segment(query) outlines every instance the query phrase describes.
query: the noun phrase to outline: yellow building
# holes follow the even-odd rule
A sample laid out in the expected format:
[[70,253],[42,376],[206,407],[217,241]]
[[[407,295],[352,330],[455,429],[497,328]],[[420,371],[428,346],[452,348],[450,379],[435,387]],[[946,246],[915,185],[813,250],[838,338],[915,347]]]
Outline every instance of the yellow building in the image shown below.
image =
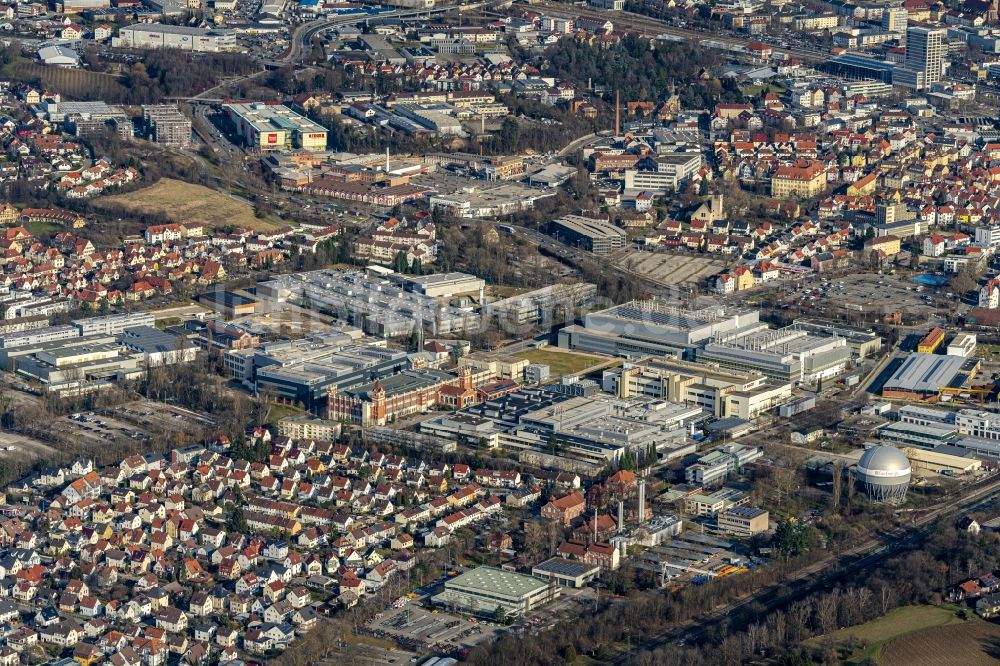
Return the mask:
[[9,203],[4,203],[0,209],[0,225],[8,225],[16,223],[19,217],[19,211]]
[[922,470],[933,473],[949,475],[962,475],[976,472],[980,470],[983,463],[977,459],[943,453],[912,447],[902,448],[904,453],[910,461],[914,470]]
[[487,372],[492,376],[507,379],[519,380],[523,375],[524,371],[530,363],[527,359],[502,353],[482,352],[474,352],[460,358],[458,364],[459,369],[469,367],[475,372]]
[[803,161],[791,166],[783,166],[778,168],[773,175],[771,181],[771,193],[774,198],[786,198],[794,196],[809,198],[819,195],[825,188],[827,183],[825,170],[822,164],[816,161]]
[[934,327],[924,336],[919,340],[917,348],[918,353],[923,353],[930,354],[934,353],[944,340],[945,336],[944,330],[938,327]]
[[753,272],[749,267],[741,266],[734,269],[732,273],[736,281],[736,291],[742,291],[753,288],[755,286],[755,282]]
[[901,249],[900,239],[893,235],[886,235],[866,241],[864,251],[866,255],[872,252],[880,252],[884,257],[889,258],[893,257],[899,253]]
[[877,186],[878,173],[871,173],[861,178],[854,183],[848,186],[847,191],[847,196],[866,196],[874,194]]

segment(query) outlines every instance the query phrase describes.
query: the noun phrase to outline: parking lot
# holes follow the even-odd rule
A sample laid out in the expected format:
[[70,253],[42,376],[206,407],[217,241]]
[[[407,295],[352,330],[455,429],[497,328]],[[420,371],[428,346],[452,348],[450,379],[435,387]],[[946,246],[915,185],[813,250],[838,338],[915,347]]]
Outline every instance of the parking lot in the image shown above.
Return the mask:
[[7,460],[32,461],[45,458],[50,458],[57,453],[53,448],[37,440],[13,432],[0,432],[0,457]]
[[59,427],[74,434],[82,444],[102,445],[112,441],[143,443],[151,441],[153,437],[171,436],[179,441],[195,441],[203,429],[211,427],[214,422],[206,416],[178,407],[150,400],[139,400],[95,412],[84,412],[63,417],[57,420]]
[[490,623],[462,617],[445,612],[428,610],[420,606],[418,602],[410,600],[399,608],[393,608],[377,616],[369,625],[369,630],[375,637],[391,639],[406,647],[419,650],[432,649],[448,652],[457,648],[472,646],[500,632],[499,627]]
[[644,251],[633,251],[618,262],[620,266],[648,278],[667,285],[673,285],[691,283],[702,283],[709,277],[723,270],[725,263],[716,259],[673,253],[656,253]]
[[948,299],[942,294],[937,294],[934,289],[916,284],[904,277],[893,275],[882,275],[875,273],[861,273],[823,280],[818,284],[812,284],[787,293],[786,303],[821,314],[838,312],[877,315],[889,313],[900,310],[908,320],[918,320],[925,321],[948,307],[959,304],[956,299]]

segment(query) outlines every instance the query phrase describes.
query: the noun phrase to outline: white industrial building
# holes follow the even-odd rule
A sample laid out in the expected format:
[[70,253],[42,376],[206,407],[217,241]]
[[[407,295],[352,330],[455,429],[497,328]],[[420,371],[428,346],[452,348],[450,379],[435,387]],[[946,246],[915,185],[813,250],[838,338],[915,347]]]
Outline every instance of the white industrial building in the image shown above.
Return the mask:
[[768,329],[762,325],[758,330],[721,335],[697,353],[698,360],[733,369],[762,373],[775,379],[794,382],[813,382],[835,376],[845,371],[852,356],[852,352],[845,339],[838,337],[819,337],[794,328]]
[[955,415],[955,424],[960,434],[982,439],[995,440],[1000,440],[1000,414],[996,413],[971,409],[961,409]]
[[749,447],[736,444],[729,444],[699,457],[698,461],[688,466],[685,470],[686,482],[706,487],[720,484],[726,481],[731,473],[738,473],[742,471],[744,465],[762,457],[764,452],[758,447]]
[[596,285],[582,282],[554,284],[535,290],[485,304],[483,310],[485,315],[490,318],[496,318],[501,325],[515,326],[534,325],[544,321],[552,325],[574,320],[578,308],[591,302],[596,295]]
[[365,332],[386,337],[409,336],[418,326],[430,335],[442,335],[478,332],[481,319],[471,311],[454,307],[435,298],[406,290],[390,281],[372,278],[360,272],[344,272],[332,270],[321,270],[310,272],[278,276],[257,286],[257,297],[275,303],[290,303],[296,306],[336,313],[339,319],[364,328]]
[[586,315],[582,326],[573,325],[563,328],[559,334],[559,347],[633,358],[654,355],[684,356],[692,357],[697,346],[725,333],[756,330],[764,325],[759,323],[759,311],[729,311],[720,306],[694,310],[686,310],[655,300],[641,301],[637,300]]
[[211,52],[233,51],[237,49],[236,35],[233,31],[213,28],[209,29],[153,23],[140,23],[120,28],[116,37],[112,37],[112,47],[119,48],[150,49],[157,48],[171,48],[190,51]]
[[977,338],[975,334],[967,333],[958,333],[947,346],[947,356],[958,356],[966,358],[972,356],[976,349],[977,345]]
[[472,406],[451,415],[423,421],[420,426],[421,432],[449,439],[473,438],[487,446],[500,446],[509,451],[518,452],[521,460],[581,473],[591,473],[617,463],[627,451],[639,457],[654,447],[662,459],[673,459],[695,452],[695,442],[686,438],[690,424],[705,416],[699,407],[642,398],[621,400],[595,394],[575,395],[562,391],[560,385],[540,388],[528,388]]
[[78,67],[80,63],[79,55],[71,47],[60,45],[49,45],[43,47],[38,50],[38,54],[40,61],[46,65],[62,67]]

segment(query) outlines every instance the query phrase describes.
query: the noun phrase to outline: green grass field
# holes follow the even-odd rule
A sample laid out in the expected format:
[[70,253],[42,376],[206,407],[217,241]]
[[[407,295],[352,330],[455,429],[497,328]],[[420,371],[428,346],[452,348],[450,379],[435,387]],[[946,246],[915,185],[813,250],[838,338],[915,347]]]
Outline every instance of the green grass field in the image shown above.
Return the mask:
[[549,348],[533,349],[517,353],[517,357],[526,359],[533,363],[547,364],[553,374],[575,374],[606,362],[612,360],[604,357],[565,351]]
[[884,646],[876,657],[876,661],[883,666],[987,666],[998,664],[996,647],[1000,641],[1000,626],[973,616],[969,620],[956,624],[952,623],[925,629],[896,638]]
[[251,205],[210,188],[167,178],[163,178],[151,186],[123,194],[100,198],[94,203],[97,208],[119,205],[137,213],[160,213],[177,223],[198,222],[212,229],[229,226],[245,226],[257,231],[271,230],[279,226],[275,220],[257,218]]
[[852,637],[864,641],[867,645],[865,649],[849,656],[843,663],[850,664],[859,664],[869,658],[876,659],[886,646],[897,639],[926,630],[952,624],[963,624],[967,622],[978,622],[978,619],[964,621],[957,617],[957,608],[950,606],[909,606],[896,609],[884,616],[861,625],[844,628],[827,635],[810,639],[807,643],[818,645],[827,638],[831,638],[836,642],[845,642]]
[[267,419],[269,423],[274,423],[283,418],[302,414],[305,412],[300,408],[281,404],[273,403],[269,410]]
[[26,224],[28,229],[35,237],[42,238],[50,235],[64,229],[60,224],[53,223],[34,220]]

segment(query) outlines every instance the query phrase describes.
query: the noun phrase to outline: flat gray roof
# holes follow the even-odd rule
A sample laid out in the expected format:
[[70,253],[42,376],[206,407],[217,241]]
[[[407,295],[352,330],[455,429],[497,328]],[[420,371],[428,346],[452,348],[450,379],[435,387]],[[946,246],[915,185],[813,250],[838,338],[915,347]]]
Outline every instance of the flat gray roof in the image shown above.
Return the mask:
[[966,361],[964,357],[938,355],[923,353],[912,353],[883,385],[885,389],[928,393],[937,392],[940,387],[949,386],[958,374]]
[[613,224],[608,221],[576,215],[567,215],[555,220],[555,224],[585,236],[596,239],[601,238],[620,238],[626,236],[625,230]]
[[466,590],[471,592],[499,594],[515,598],[522,598],[537,592],[541,589],[547,587],[547,583],[526,575],[506,571],[489,567],[480,567],[464,573],[451,580],[446,582],[446,588]]

